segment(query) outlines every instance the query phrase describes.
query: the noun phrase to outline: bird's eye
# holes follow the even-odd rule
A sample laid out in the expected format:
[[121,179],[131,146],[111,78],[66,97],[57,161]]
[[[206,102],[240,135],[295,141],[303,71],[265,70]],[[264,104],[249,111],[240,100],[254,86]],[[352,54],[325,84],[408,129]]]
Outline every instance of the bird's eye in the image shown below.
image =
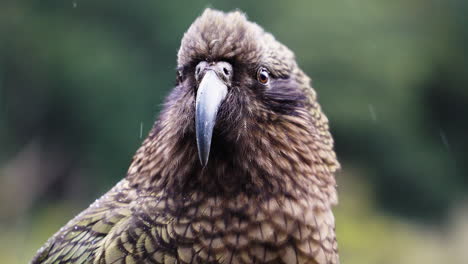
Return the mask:
[[257,80],[262,84],[266,85],[269,81],[270,77],[269,76],[269,72],[264,68],[260,68],[257,73]]

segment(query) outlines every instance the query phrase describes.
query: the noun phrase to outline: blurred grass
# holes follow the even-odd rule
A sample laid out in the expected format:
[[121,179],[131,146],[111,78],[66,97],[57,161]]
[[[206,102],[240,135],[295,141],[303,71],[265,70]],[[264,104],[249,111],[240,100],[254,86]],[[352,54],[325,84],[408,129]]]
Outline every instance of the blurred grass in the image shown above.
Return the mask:
[[375,263],[384,264],[412,264],[416,263],[433,264],[447,263],[458,264],[466,263],[468,256],[466,249],[468,238],[468,210],[466,206],[455,207],[451,209],[449,219],[442,227],[433,225],[431,223],[411,222],[378,210],[370,193],[368,184],[351,175],[342,175],[348,178],[340,185],[347,186],[341,189],[340,203],[335,212],[337,223],[337,234],[339,242],[341,259],[343,264],[371,264]]
[[76,214],[79,212],[75,205],[63,202],[59,203],[51,203],[46,207],[33,214],[25,216],[14,222],[3,223],[0,227],[0,262],[13,264],[20,263],[29,263],[37,250],[44,244],[47,239]]

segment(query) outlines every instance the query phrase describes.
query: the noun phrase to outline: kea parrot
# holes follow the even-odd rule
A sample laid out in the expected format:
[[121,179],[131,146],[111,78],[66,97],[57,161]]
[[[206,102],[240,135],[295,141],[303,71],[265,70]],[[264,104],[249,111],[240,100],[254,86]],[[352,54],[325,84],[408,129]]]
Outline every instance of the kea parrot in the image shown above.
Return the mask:
[[184,35],[178,52],[175,86],[168,96],[157,120],[135,155],[124,178],[102,196],[53,235],[37,253],[30,263],[92,263],[99,264],[122,263],[281,263],[338,264],[339,260],[332,207],[337,204],[337,195],[335,175],[340,166],[336,156],[328,120],[317,101],[317,96],[310,79],[299,67],[292,51],[239,11],[228,12],[206,9],[193,23]]

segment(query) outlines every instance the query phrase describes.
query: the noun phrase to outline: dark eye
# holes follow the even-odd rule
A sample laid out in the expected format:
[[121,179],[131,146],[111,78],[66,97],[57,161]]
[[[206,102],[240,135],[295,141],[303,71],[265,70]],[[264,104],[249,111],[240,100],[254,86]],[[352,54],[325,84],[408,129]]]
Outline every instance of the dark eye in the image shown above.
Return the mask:
[[269,72],[264,68],[260,68],[257,73],[257,79],[260,83],[265,85],[266,84],[268,83],[270,78],[269,76]]

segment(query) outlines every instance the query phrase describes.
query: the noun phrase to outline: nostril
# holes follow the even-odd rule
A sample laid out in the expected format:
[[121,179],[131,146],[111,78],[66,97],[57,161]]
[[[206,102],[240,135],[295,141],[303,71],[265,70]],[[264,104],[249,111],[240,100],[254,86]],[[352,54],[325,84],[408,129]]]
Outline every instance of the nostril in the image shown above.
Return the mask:
[[197,67],[196,70],[196,71],[197,76],[200,72],[200,67]]
[[229,76],[229,70],[225,67],[223,67],[223,71],[226,76]]

